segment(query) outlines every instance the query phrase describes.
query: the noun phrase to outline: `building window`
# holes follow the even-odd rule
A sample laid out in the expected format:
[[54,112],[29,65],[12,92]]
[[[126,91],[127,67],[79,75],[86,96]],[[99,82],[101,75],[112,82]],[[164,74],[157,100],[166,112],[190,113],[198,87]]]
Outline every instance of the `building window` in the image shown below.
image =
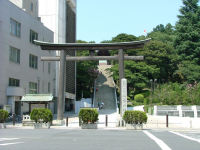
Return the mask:
[[37,83],[31,82],[29,82],[29,94],[37,94]]
[[19,79],[9,78],[9,86],[19,87],[20,85],[20,80]]
[[30,42],[34,44],[33,40],[34,42],[34,40],[38,40],[38,33],[32,30],[30,30]]
[[21,24],[13,19],[10,18],[10,31],[11,35],[13,35],[17,37],[20,37],[21,35]]
[[33,13],[33,3],[31,2],[30,8]]
[[9,54],[9,60],[12,62],[20,64],[20,50],[16,48],[12,47],[10,47]]
[[50,82],[48,82],[48,92],[49,94],[51,89],[50,86]]
[[49,75],[51,71],[51,64],[52,63],[48,62],[48,71]]
[[38,68],[38,57],[31,54],[29,56],[29,67],[36,69]]

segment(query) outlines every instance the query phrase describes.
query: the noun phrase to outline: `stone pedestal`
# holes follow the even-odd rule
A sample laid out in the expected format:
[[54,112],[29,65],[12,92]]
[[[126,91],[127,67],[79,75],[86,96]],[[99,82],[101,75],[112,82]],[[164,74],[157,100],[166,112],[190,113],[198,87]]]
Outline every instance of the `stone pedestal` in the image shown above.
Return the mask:
[[50,123],[34,123],[34,128],[37,129],[49,129],[50,127]]
[[143,128],[143,124],[126,124],[126,129],[133,130],[134,129],[135,130],[139,130],[137,129],[142,130]]
[[52,123],[52,125],[59,126],[65,126],[66,122],[65,124],[65,120],[53,120]]
[[83,129],[97,129],[97,124],[95,123],[93,124],[82,124],[81,127]]
[[4,123],[0,123],[0,129],[5,129],[6,128],[6,124]]

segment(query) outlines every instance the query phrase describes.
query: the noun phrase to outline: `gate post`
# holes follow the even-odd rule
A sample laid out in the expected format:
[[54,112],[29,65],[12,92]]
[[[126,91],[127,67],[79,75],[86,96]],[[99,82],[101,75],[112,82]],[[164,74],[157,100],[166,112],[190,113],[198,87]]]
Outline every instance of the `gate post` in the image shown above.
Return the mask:
[[65,96],[65,86],[64,82],[65,84],[66,66],[66,53],[63,49],[60,53],[60,65],[59,80],[59,90],[57,110],[57,120],[63,120],[63,112],[64,106],[63,108]]
[[[124,52],[123,52],[123,49],[119,49],[118,56],[119,58],[118,58],[119,60],[118,60],[119,61],[119,79],[120,79],[120,83],[122,78],[124,78]],[[120,84],[121,84],[121,83]]]
[[124,54],[123,49],[119,49],[118,54],[119,59],[118,57],[119,61],[118,59],[119,63],[119,77],[120,91],[120,115],[122,118],[123,113],[122,115],[122,104],[123,106],[122,101],[122,94],[121,81],[124,77]]

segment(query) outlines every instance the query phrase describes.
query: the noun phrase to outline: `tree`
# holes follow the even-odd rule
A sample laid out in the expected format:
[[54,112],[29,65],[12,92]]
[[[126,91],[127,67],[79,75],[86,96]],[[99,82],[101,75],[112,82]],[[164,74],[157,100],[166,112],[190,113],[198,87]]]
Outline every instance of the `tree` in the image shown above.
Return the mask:
[[[149,76],[157,76],[158,72],[159,74],[159,69],[157,68],[153,65],[148,65],[144,62],[126,61],[125,62],[125,77],[127,80],[128,94],[129,100],[133,100],[134,99],[134,95],[139,93],[143,93],[144,88],[146,88],[149,83]],[[118,68],[118,64],[115,64],[111,69],[112,74],[113,72],[113,77],[119,88],[119,77],[118,72],[119,74]]]
[[177,69],[177,64],[176,66],[177,60],[177,56],[175,52],[173,47],[171,45],[158,41],[152,41],[145,46],[143,51],[139,52],[139,54],[144,56],[146,64],[149,65],[154,66],[159,72],[156,77],[154,74],[151,74],[155,76],[151,76],[149,73],[149,79],[163,79],[168,80],[166,81],[172,80],[174,71]]
[[169,22],[166,26],[162,25],[162,24],[155,27],[157,28],[154,28],[152,32],[148,34],[148,37],[152,38],[152,40],[160,41],[173,46],[173,44],[176,36],[175,32],[176,33],[173,26],[172,26]]
[[157,25],[154,29],[153,27],[153,32],[160,32],[168,34],[173,34],[174,32],[174,28],[169,22],[165,27],[163,24]]
[[[130,34],[122,33],[120,34],[116,35],[118,36],[112,38],[111,43],[118,42],[129,42],[138,40],[139,39],[135,36]],[[137,54],[136,53],[136,50],[126,50],[126,54],[133,55]],[[116,51],[110,51],[110,54],[113,55],[118,54],[118,52]]]
[[160,87],[155,89],[154,93],[147,98],[151,99],[153,100],[149,102],[152,102],[153,104],[170,105],[199,105],[200,103],[200,98],[199,100],[200,94],[200,83],[195,82],[194,84],[188,84],[170,83],[171,82],[164,84],[160,85]]
[[185,82],[191,83],[200,82],[200,66],[198,65],[193,61],[183,61],[179,64],[178,65],[178,71],[177,69],[174,73],[174,77],[176,78],[176,80],[182,83]]
[[174,45],[177,50],[178,54],[180,55],[182,60],[186,60],[193,61],[193,60],[198,64],[200,64],[200,19],[200,8],[198,5],[199,0],[183,0],[183,3],[184,5],[180,10],[181,15],[178,16],[179,20],[176,24],[176,31],[177,35],[175,40]]
[[124,33],[120,33],[122,34],[119,34],[115,37],[112,38],[112,42],[128,42],[137,40],[137,37],[133,35]]
[[[84,97],[90,97],[92,93],[93,89],[94,81],[96,78],[98,74],[97,67],[97,62],[91,61],[79,61],[81,62],[77,62],[77,99],[80,99],[82,96],[83,93]],[[85,51],[86,50],[82,51],[77,51],[77,56],[89,56],[89,51]],[[79,40],[78,43],[86,43],[88,42],[84,41]]]
[[157,25],[154,29],[153,27],[153,32],[157,32],[157,31],[161,32],[165,32],[165,28],[163,24],[159,24],[161,25]]

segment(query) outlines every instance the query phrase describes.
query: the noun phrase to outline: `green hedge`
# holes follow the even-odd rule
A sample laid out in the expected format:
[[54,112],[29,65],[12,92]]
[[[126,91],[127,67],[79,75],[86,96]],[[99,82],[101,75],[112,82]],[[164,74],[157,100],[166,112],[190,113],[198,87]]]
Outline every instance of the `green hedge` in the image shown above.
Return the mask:
[[0,110],[0,123],[4,123],[8,117],[8,111],[1,109]]
[[53,118],[53,114],[52,113],[49,109],[43,108],[37,108],[33,109],[30,115],[31,119],[32,121],[33,119],[36,123],[39,122],[45,122],[43,123],[51,122]]
[[123,120],[128,124],[142,124],[147,122],[147,116],[145,112],[141,111],[125,111],[124,115],[123,116]]
[[94,122],[98,121],[98,114],[99,116],[97,109],[93,108],[81,108],[79,114],[79,118],[81,122],[81,123],[85,124],[92,123],[96,123]]
[[142,103],[144,102],[144,96],[142,94],[138,94],[134,96],[134,100],[137,102]]

